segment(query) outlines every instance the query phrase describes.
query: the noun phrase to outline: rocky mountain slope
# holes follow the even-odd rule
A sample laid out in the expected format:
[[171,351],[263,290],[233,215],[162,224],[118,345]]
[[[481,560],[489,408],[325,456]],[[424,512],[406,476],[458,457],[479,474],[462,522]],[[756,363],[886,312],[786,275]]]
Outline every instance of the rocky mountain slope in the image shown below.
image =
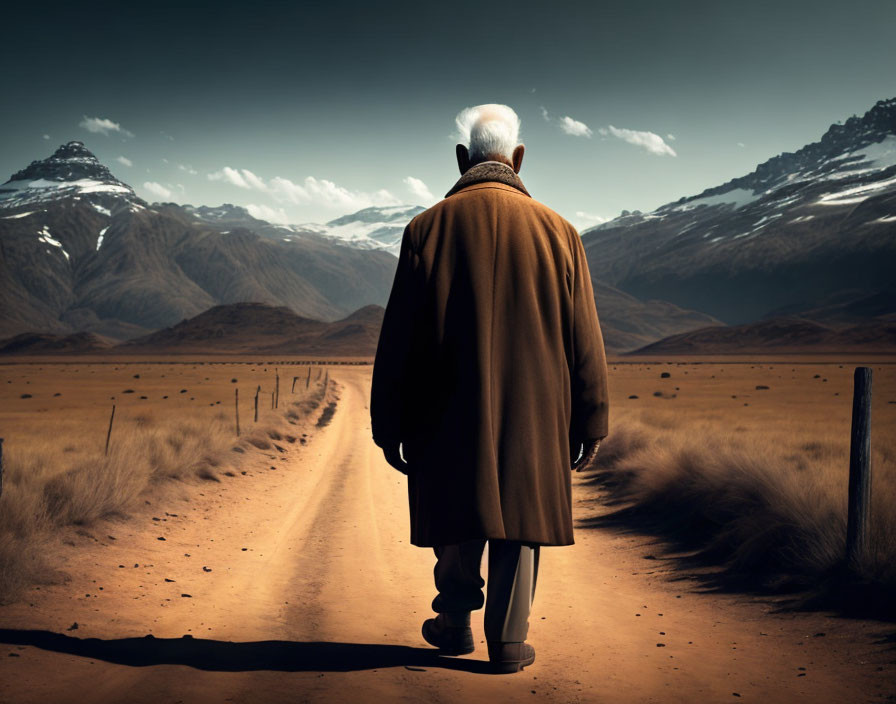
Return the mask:
[[582,233],[592,273],[598,279],[641,299],[657,298],[706,312],[730,324],[752,322],[769,315],[832,313],[837,324],[855,323],[896,309],[892,285],[896,259],[896,98],[879,101],[863,116],[832,125],[820,140],[791,153],[784,153],[759,165],[752,173],[646,213],[631,212]]
[[45,160],[33,162],[0,187],[0,336],[27,331],[62,333],[86,330],[122,340],[173,324],[222,303],[253,301],[288,306],[300,315],[335,321],[367,303],[385,304],[394,274],[395,258],[386,252],[355,249],[313,234],[277,239],[260,234],[244,224],[225,231],[211,226],[176,204],[150,204],[137,197],[130,187],[118,180],[79,142],[69,142]]

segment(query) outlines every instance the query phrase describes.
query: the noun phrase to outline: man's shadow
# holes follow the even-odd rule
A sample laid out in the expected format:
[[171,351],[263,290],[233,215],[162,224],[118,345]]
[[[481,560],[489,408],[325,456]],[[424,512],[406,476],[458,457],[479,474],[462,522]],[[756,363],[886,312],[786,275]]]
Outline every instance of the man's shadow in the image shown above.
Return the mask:
[[186,665],[200,670],[234,672],[269,670],[286,672],[317,671],[342,672],[402,666],[413,668],[438,668],[478,673],[490,672],[488,662],[443,656],[433,649],[394,645],[357,643],[276,641],[234,642],[189,637],[175,638],[156,638],[150,635],[140,638],[103,639],[74,637],[49,631],[0,629],[0,644],[31,646],[46,650],[135,667],[162,665]]

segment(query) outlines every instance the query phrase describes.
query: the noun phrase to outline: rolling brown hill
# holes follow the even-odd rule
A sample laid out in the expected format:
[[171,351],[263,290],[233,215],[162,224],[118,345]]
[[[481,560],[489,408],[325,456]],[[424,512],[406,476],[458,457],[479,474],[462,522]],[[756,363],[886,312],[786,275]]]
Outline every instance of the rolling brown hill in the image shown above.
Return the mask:
[[114,347],[116,341],[93,333],[82,332],[68,335],[63,335],[48,333],[23,333],[4,340],[0,340],[0,355],[21,354],[80,354],[101,352],[106,351]]
[[628,353],[630,355],[717,355],[783,353],[788,354],[853,353],[896,354],[896,320],[881,320],[845,327],[836,327],[800,318],[775,318],[754,323],[735,326],[710,327],[671,336]]
[[326,322],[300,316],[285,306],[276,306],[260,303],[237,303],[216,306],[190,319],[186,319],[175,325],[120,344],[109,350],[118,353],[173,353],[267,353],[357,357],[374,355],[384,310],[381,306],[373,305],[365,306],[344,318],[333,322]]
[[612,286],[596,281],[592,276],[592,284],[604,342],[607,352],[618,353],[634,349],[674,334],[711,326],[725,325],[711,316],[697,311],[685,309],[666,301],[654,300],[643,301]]

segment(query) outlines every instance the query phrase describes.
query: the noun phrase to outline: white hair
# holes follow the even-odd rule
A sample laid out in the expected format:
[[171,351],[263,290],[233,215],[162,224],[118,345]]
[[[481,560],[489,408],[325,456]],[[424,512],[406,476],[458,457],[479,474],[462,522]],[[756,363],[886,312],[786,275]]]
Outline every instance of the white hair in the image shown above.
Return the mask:
[[471,161],[476,162],[481,161],[492,155],[502,155],[510,159],[515,148],[519,143],[520,119],[511,107],[500,104],[484,104],[463,109],[455,118],[460,141],[468,147]]

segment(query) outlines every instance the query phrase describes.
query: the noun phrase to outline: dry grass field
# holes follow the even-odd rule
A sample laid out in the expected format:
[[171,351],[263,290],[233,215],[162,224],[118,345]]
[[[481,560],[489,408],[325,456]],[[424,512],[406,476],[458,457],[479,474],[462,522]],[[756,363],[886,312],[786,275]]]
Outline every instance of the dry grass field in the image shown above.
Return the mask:
[[[47,578],[53,566],[44,563],[40,546],[58,528],[69,525],[87,525],[106,516],[125,515],[138,499],[173,482],[192,483],[220,480],[221,475],[238,473],[241,455],[251,446],[269,450],[273,442],[305,442],[291,433],[291,423],[321,403],[328,374],[322,365],[277,365],[254,362],[185,362],[170,358],[148,362],[127,360],[87,363],[38,362],[0,365],[0,434],[3,438],[3,485],[0,500],[0,601],[12,599],[28,582]],[[236,435],[235,390],[239,389],[240,438]],[[278,409],[271,408],[277,373],[280,377]],[[254,421],[255,392],[260,386],[258,422]],[[113,403],[115,410],[107,454],[105,448]]]
[[896,367],[891,363],[871,363],[873,374],[872,435],[872,549],[857,565],[844,564],[853,371],[859,363],[826,363],[796,358],[786,361],[622,362],[611,363],[611,432],[604,444],[589,482],[602,488],[601,501],[610,502],[611,512],[589,524],[652,532],[666,539],[670,553],[682,555],[682,566],[715,565],[709,581],[774,591],[812,588],[816,604],[841,608],[853,603],[873,614],[892,609],[891,597],[896,584]]
[[[872,437],[873,506],[872,525],[873,549],[859,565],[843,565],[853,364],[797,358],[787,361],[756,360],[681,362],[610,361],[611,433],[587,482],[599,488],[597,500],[607,505],[607,515],[582,523],[653,533],[668,541],[669,551],[718,568],[713,574],[750,587],[776,590],[826,584],[829,591],[862,589],[862,603],[879,612],[875,598],[896,585],[896,365],[874,362]],[[290,423],[322,400],[323,365],[300,365],[280,365],[280,408],[270,408],[277,364],[250,360],[218,362],[159,357],[146,360],[39,361],[0,365],[0,433],[4,438],[4,488],[0,504],[0,596],[7,599],[48,570],[38,546],[60,526],[90,524],[103,517],[126,514],[137,501],[163,486],[213,481],[238,471],[242,454],[252,446],[270,448],[271,436],[303,441],[290,434]],[[241,437],[235,437],[234,390],[239,388]],[[104,449],[112,404],[117,405],[107,456]],[[255,389],[260,385],[259,422],[253,423]]]

